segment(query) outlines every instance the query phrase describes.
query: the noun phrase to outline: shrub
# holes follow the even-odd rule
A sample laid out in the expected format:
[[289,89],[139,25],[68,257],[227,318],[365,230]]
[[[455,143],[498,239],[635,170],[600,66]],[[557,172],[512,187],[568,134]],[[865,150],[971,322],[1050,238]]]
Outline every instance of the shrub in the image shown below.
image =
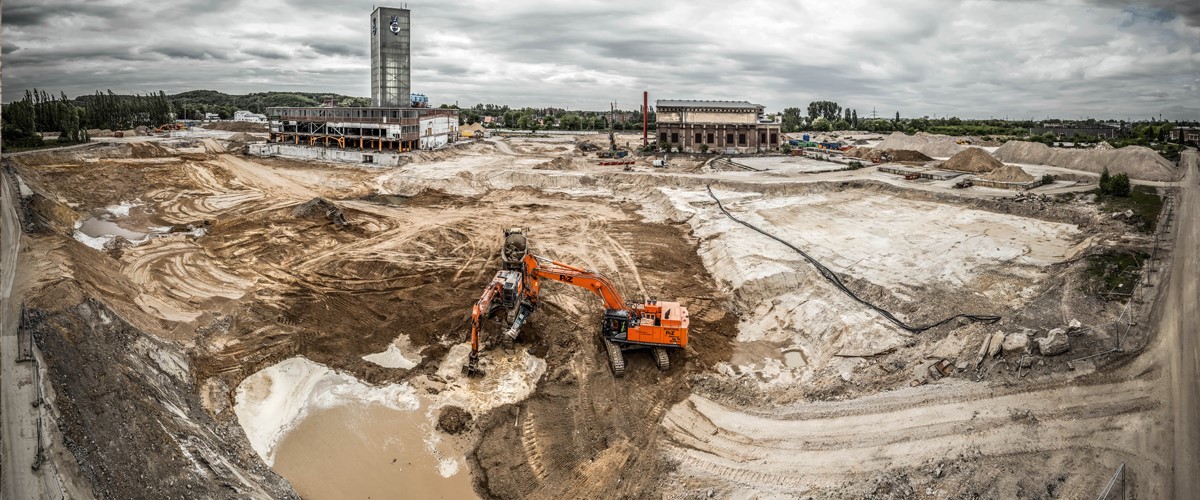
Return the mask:
[[1049,174],[1044,174],[1040,182],[1044,185],[1053,183],[1056,179],[1055,175]]

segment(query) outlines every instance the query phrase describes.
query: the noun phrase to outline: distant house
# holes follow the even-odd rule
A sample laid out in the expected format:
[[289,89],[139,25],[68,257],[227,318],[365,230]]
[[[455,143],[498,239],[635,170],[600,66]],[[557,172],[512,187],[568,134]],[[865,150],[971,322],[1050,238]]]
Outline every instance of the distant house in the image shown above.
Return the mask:
[[487,124],[493,124],[497,122],[497,117],[493,116],[483,116],[482,119],[482,123]]
[[1176,142],[1195,143],[1200,143],[1200,127],[1196,126],[1178,126],[1170,130],[1169,135],[1171,140]]
[[216,121],[220,119],[220,115],[217,113],[205,113],[204,117],[204,121]]
[[239,110],[234,113],[233,121],[245,122],[266,123],[267,119],[266,115],[253,113],[246,110]]

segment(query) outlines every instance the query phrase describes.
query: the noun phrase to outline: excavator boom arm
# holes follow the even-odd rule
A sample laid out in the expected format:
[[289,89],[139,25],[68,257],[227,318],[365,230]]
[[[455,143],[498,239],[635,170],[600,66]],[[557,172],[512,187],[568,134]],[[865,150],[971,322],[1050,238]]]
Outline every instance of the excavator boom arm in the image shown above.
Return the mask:
[[[527,277],[548,279],[568,284],[589,290],[601,298],[608,309],[627,310],[629,309],[613,283],[605,277],[597,273],[544,258],[528,255],[525,258],[525,272]],[[526,287],[532,293],[537,293],[537,286]]]

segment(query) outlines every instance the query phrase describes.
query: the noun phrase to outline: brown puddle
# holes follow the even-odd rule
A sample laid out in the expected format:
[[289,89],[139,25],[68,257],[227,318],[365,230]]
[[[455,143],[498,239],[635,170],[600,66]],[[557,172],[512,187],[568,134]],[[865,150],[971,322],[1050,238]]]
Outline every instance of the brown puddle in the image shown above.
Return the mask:
[[443,458],[457,461],[458,471],[446,479],[439,474],[439,461],[424,442],[436,432],[425,415],[423,402],[421,410],[402,411],[375,404],[347,404],[324,408],[311,407],[307,415],[280,439],[276,451],[273,469],[290,481],[294,489],[305,499],[385,499],[398,498],[453,499],[476,498],[465,463],[444,441],[435,447]]

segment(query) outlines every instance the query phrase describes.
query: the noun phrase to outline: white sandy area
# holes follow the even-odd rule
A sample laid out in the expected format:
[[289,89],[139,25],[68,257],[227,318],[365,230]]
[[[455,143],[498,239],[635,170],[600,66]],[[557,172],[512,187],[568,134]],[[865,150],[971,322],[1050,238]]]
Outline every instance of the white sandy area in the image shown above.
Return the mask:
[[447,382],[447,387],[434,397],[437,407],[448,405],[460,406],[476,416],[498,406],[516,403],[525,399],[533,392],[546,369],[546,361],[521,350],[511,354],[495,348],[484,355],[486,376],[479,378],[469,378],[462,375],[461,368],[465,365],[470,352],[470,346],[464,343],[453,346],[438,368],[437,375]]
[[418,353],[409,353],[412,349],[409,337],[405,334],[400,334],[384,351],[362,356],[364,360],[386,368],[412,369],[421,362],[422,356]]
[[268,465],[273,465],[276,444],[286,431],[302,418],[309,407],[328,407],[347,404],[379,404],[395,410],[418,410],[421,401],[414,388],[407,383],[376,386],[366,384],[350,375],[337,372],[325,366],[302,357],[294,357],[266,368],[245,379],[237,388],[234,411],[253,448]]

